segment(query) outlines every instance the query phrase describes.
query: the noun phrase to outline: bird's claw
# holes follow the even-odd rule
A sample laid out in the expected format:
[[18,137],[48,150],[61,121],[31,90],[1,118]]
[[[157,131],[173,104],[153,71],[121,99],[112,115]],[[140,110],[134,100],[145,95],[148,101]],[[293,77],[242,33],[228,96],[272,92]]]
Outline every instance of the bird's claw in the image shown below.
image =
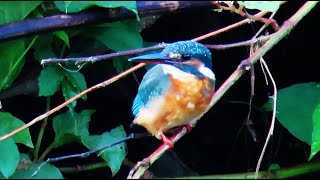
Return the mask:
[[183,126],[186,128],[187,133],[190,133],[192,129],[193,128],[191,124],[187,124]]
[[144,158],[143,160],[138,162],[140,166],[149,167],[151,165],[150,160],[149,158]]
[[164,144],[169,146],[169,149],[173,149],[174,147],[174,143],[163,134],[160,135],[162,140]]

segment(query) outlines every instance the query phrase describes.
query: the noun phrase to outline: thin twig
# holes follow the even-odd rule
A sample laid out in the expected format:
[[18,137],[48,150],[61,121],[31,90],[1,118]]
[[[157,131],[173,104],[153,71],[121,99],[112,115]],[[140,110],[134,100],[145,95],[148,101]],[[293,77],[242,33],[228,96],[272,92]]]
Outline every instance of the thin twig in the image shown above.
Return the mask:
[[[252,109],[251,107],[253,98],[254,97],[255,79],[255,75],[254,66],[252,66],[252,68],[250,70],[250,76],[251,84],[250,82],[251,88],[249,102],[250,105],[249,108],[246,120],[245,119],[245,124],[249,131],[254,141],[256,142],[258,141],[255,130],[253,129],[251,125],[253,124],[252,120],[250,118],[251,113]],[[258,47],[256,44],[252,44],[250,50],[250,57],[253,54]]]
[[75,158],[83,158],[87,157],[92,154],[100,151],[99,156],[105,150],[112,147],[122,143],[131,139],[134,139],[143,138],[151,135],[144,133],[139,134],[135,134],[131,133],[128,137],[125,138],[110,144],[104,145],[96,149],[95,149],[81,153],[69,155],[57,157],[55,158],[49,158],[46,160],[48,163],[55,162],[68,159]]
[[242,104],[250,106],[254,109],[261,112],[265,112],[262,110],[263,109],[259,107],[249,103],[250,102],[240,101],[228,100],[224,101],[228,103],[238,104]]
[[119,56],[131,55],[148,51],[156,50],[164,48],[166,45],[165,43],[161,43],[161,44],[154,46],[149,47],[141,48],[130,50],[112,53],[101,55],[87,57],[73,58],[53,58],[43,59],[41,62],[42,66],[43,65],[54,63],[58,63],[71,62],[78,63],[89,62],[94,63],[94,62],[103,60],[108,59]]
[[[108,54],[93,56],[88,57],[70,58],[53,58],[43,59],[41,62],[42,65],[50,64],[55,63],[63,63],[67,62],[72,63],[72,62],[77,64],[81,63],[88,62],[94,63],[95,62],[104,60],[119,56],[133,55],[136,54],[148,51],[162,49],[169,44],[163,43],[159,44],[159,45],[142,48],[135,49],[131,50],[112,53]],[[262,36],[256,39],[252,39],[245,41],[235,43],[225,44],[219,44],[215,45],[205,44],[207,45],[204,45],[210,49],[221,50],[238,47],[247,46],[259,41],[264,42],[270,39],[271,35],[267,35],[269,36]]]
[[[311,10],[318,2],[316,1],[309,1],[304,4],[291,18],[284,22],[283,26],[260,48],[250,57],[244,61],[248,63],[254,64],[266,53],[291,31],[305,15],[307,15]],[[221,86],[215,93],[206,111],[210,110],[211,108],[225,93],[246,71],[240,65],[231,75]],[[131,170],[127,178],[138,178],[142,176],[146,166],[141,166],[141,162],[136,165],[137,167]],[[165,146],[161,146],[154,152],[158,152],[156,157],[159,158],[168,148],[166,144]],[[151,154],[148,159],[154,158]],[[178,134],[182,136],[186,133],[179,134],[181,131]],[[147,164],[151,165],[152,163],[150,162]],[[202,118],[200,116],[198,119]]]
[[[252,37],[252,39],[255,39],[268,25],[269,24],[264,24],[255,35],[255,36]],[[269,19],[272,19],[276,13],[278,11],[273,12],[270,16]]]
[[234,13],[238,14],[243,17],[248,18],[255,21],[259,21],[263,23],[268,25],[270,24],[275,31],[277,31],[279,30],[279,26],[275,20],[271,18],[267,19],[267,18],[253,16],[243,11],[244,10],[244,6],[240,5],[239,4],[239,8],[237,8],[231,3],[225,2],[225,5],[226,3],[228,7],[226,7],[222,5],[220,5],[220,3],[216,1],[213,1],[213,5],[214,4],[222,10],[227,10]]
[[[262,151],[257,164],[256,169],[255,178],[259,177],[258,176],[258,174],[261,164],[265,151],[266,148],[270,138],[273,132],[275,120],[276,105],[277,90],[275,82],[268,68],[268,67],[263,58],[260,59],[260,64],[262,68],[262,71],[265,77],[266,83],[268,86],[268,80],[265,72],[264,69],[266,69],[270,78],[272,81],[274,89],[274,106],[273,110],[274,117],[273,115],[271,125],[268,136],[267,137]],[[255,39],[268,25],[269,24],[264,24],[255,35],[252,39]],[[255,51],[257,47],[261,46],[261,44],[257,44],[250,49],[251,50]],[[273,12],[269,18],[269,19],[273,18],[277,11]],[[251,103],[252,97],[251,99],[250,97],[250,105]],[[272,128],[272,131],[270,131],[271,130]],[[249,117],[249,114],[248,115]]]
[[268,143],[270,139],[273,134],[274,127],[275,121],[276,112],[277,96],[277,89],[276,84],[271,73],[270,72],[268,67],[266,63],[262,57],[260,60],[260,61],[264,66],[270,78],[273,85],[274,90],[273,97],[273,111],[271,124],[266,140],[262,151],[257,164],[255,174],[255,179],[257,179],[258,175],[258,174],[263,157]]
[[272,36],[274,34],[272,34],[265,36],[261,36],[258,38],[248,40],[234,43],[226,44],[214,44],[216,45],[205,44],[206,47],[210,49],[219,50],[224,50],[232,48],[239,47],[248,46],[254,44],[258,42],[261,42],[262,44],[269,40]]
[[[200,41],[207,38],[214,36],[223,32],[226,32],[235,28],[246,24],[251,22],[251,20],[249,19],[245,19],[243,20],[238,22],[223,28],[201,36],[193,39],[195,41]],[[268,12],[263,11],[261,12],[260,12],[254,15],[256,17],[261,17],[268,13]]]
[[95,85],[85,90],[66,101],[58,106],[47,112],[37,117],[28,123],[0,137],[0,142],[3,140],[8,138],[18,133],[27,128],[40,121],[57,111],[68,105],[74,101],[80,98],[84,95],[90,92],[95,90],[106,86],[118,80],[136,70],[144,66],[145,64],[143,63],[141,63],[121,73],[114,77]]

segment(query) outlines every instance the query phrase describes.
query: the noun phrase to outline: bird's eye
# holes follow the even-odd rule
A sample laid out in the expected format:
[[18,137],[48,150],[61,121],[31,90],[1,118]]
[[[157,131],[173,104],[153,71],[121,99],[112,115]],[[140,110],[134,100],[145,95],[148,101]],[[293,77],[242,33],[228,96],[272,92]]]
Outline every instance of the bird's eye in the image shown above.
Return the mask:
[[184,60],[189,60],[191,57],[189,54],[185,54],[180,57]]

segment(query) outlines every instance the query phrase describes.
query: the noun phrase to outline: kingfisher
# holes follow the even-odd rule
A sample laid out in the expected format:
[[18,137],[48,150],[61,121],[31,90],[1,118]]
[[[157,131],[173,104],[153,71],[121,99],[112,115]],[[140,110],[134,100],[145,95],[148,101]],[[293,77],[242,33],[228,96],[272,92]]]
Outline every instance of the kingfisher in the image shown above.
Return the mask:
[[215,75],[211,69],[212,63],[211,52],[203,45],[194,41],[189,40],[185,41],[180,41],[167,45],[161,52],[143,55],[128,59],[132,62],[142,62],[156,65],[147,71],[142,80],[138,89],[138,93],[133,101],[132,112],[135,117],[132,123],[137,125],[142,126],[151,134],[173,149],[173,143],[164,133],[168,130],[174,127],[185,127],[190,131],[192,122],[196,120],[205,113],[212,99],[215,89]]

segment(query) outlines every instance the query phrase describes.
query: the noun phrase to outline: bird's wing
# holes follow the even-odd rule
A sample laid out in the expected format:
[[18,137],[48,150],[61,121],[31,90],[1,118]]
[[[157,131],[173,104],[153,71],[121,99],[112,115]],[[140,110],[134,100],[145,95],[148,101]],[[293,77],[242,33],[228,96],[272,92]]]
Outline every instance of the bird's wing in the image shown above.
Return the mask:
[[149,70],[147,72],[144,76],[138,90],[138,93],[133,103],[132,110],[133,115],[136,116],[139,112],[140,108],[145,107],[146,107],[148,102],[152,99],[157,97],[164,93],[164,91],[169,89],[170,85],[169,77],[168,74],[164,73],[163,69],[161,65],[157,65],[155,66]]

